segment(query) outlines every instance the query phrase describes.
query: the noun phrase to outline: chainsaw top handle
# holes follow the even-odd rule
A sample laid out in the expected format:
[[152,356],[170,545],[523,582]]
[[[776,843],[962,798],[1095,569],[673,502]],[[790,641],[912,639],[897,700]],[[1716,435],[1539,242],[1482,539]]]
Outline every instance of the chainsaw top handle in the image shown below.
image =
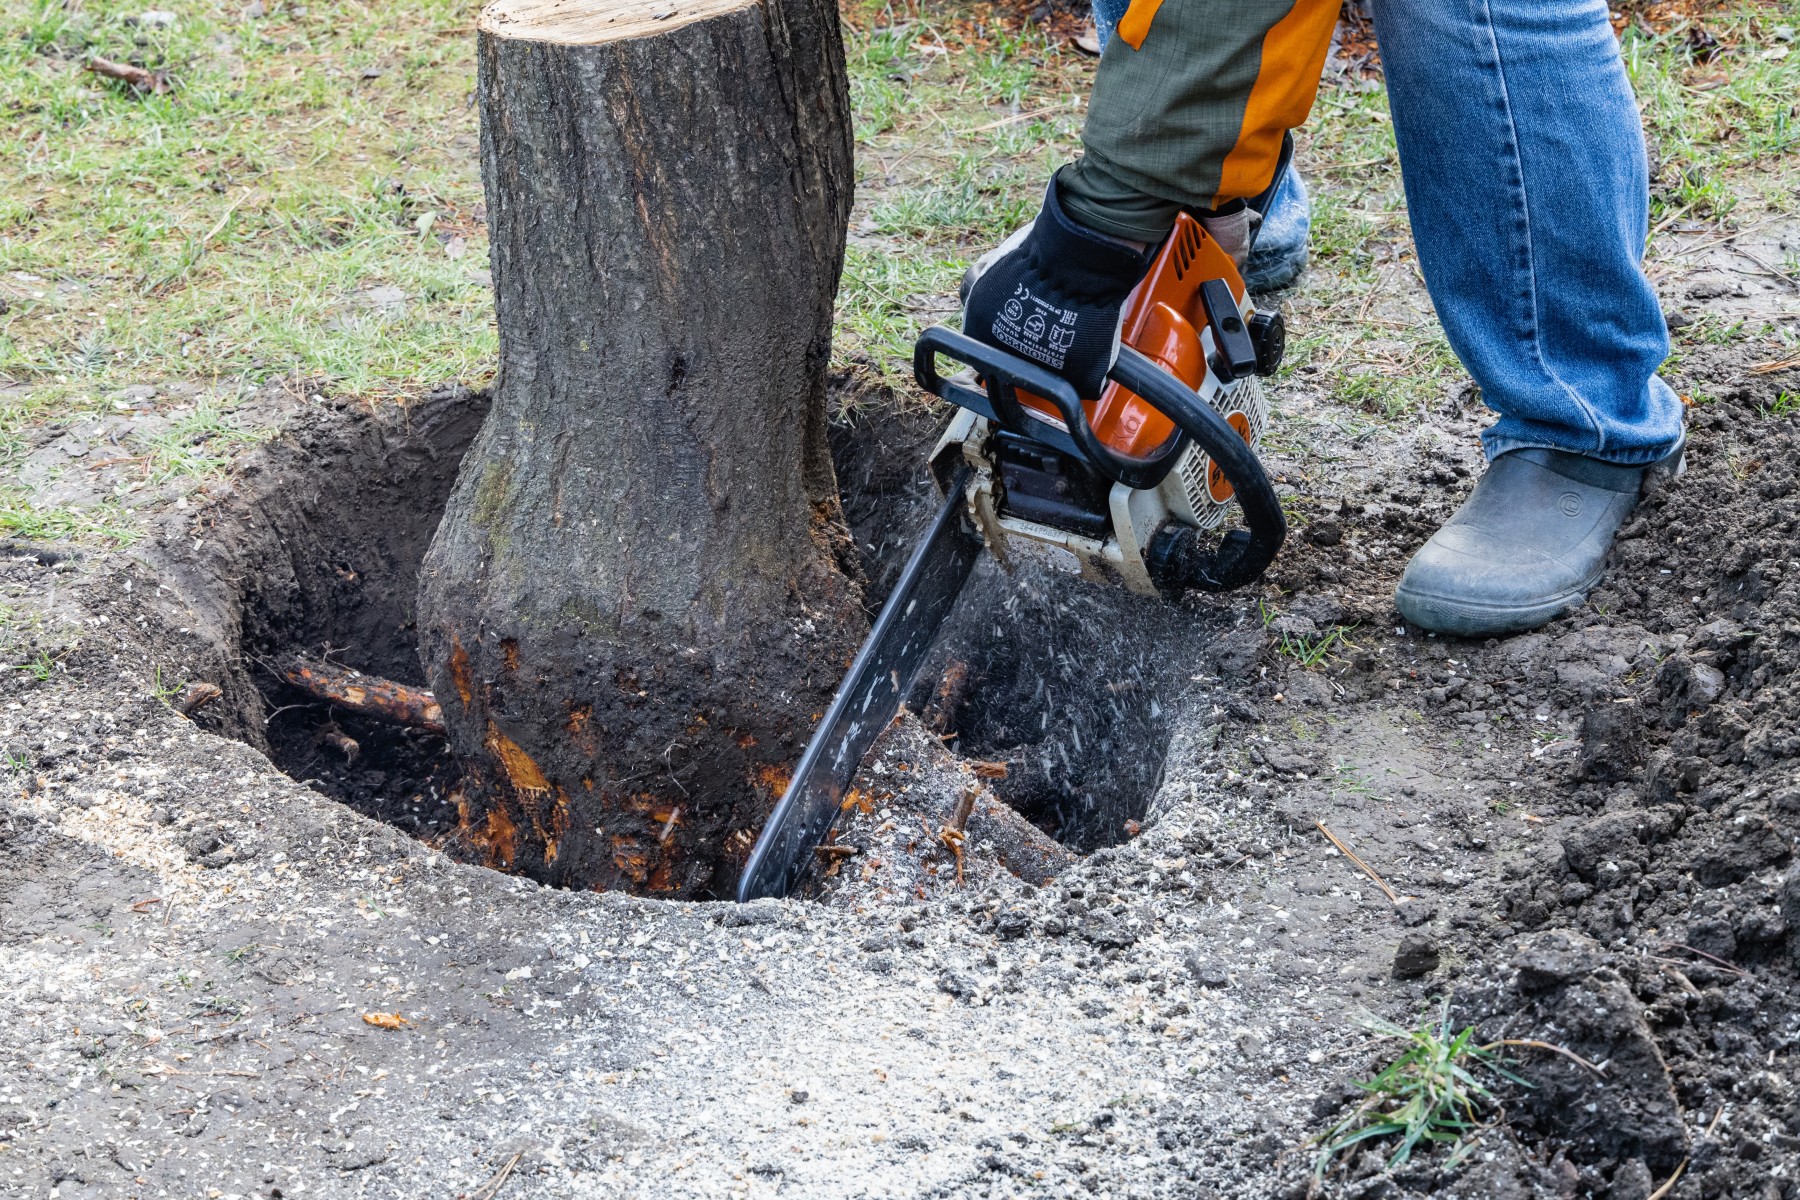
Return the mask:
[[[942,398],[996,421],[1001,426],[1085,461],[1110,480],[1138,489],[1156,487],[1173,467],[1186,441],[1178,434],[1148,456],[1132,456],[1110,449],[1094,434],[1079,396],[1068,381],[1033,362],[941,326],[934,326],[923,331],[915,347],[914,368],[919,385]],[[935,356],[940,353],[973,369],[984,387],[976,389],[938,374]],[[1060,428],[1018,402],[1019,389],[1050,401],[1060,413],[1066,428]]]
[[[941,326],[933,326],[921,333],[914,354],[915,378],[925,390],[1093,466],[1105,477],[1135,489],[1156,488],[1174,466],[1189,437],[1210,456],[1233,487],[1248,529],[1231,531],[1211,554],[1186,547],[1177,573],[1185,585],[1209,591],[1230,590],[1261,577],[1286,537],[1285,517],[1262,466],[1242,437],[1209,405],[1139,351],[1123,345],[1108,377],[1152,405],[1175,425],[1177,433],[1149,456],[1123,455],[1100,442],[1090,426],[1081,400],[1070,383],[1039,365]],[[1067,426],[1061,429],[1019,403],[1016,392],[1022,389],[1052,402]],[[983,386],[978,388],[940,374],[935,360],[938,353],[971,367]]]

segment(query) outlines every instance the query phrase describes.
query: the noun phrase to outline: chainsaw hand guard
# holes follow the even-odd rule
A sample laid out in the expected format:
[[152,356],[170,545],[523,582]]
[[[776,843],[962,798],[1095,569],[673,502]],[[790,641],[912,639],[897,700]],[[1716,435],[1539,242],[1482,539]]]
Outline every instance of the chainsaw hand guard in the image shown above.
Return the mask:
[[[1045,368],[942,326],[926,328],[915,345],[915,378],[925,390],[985,417],[1010,430],[1090,463],[1111,481],[1142,489],[1156,487],[1174,466],[1187,442],[1181,431],[1148,456],[1124,455],[1104,445],[1094,434],[1074,386]],[[938,373],[935,357],[940,353],[973,369],[985,387],[973,388]],[[1062,417],[1062,428],[1018,402],[1019,389],[1053,402]],[[1123,382],[1118,373],[1127,356],[1144,357],[1130,347],[1121,347],[1120,357],[1108,377]]]
[[[1174,466],[1190,438],[1209,455],[1235,491],[1247,529],[1228,533],[1213,552],[1201,551],[1193,535],[1155,547],[1158,571],[1171,590],[1224,591],[1251,583],[1262,575],[1286,538],[1285,517],[1262,466],[1241,436],[1211,406],[1133,347],[1123,345],[1108,377],[1160,411],[1178,431],[1148,456],[1125,455],[1099,442],[1090,425],[1082,402],[1071,384],[1042,367],[941,326],[924,330],[914,350],[915,377],[923,389],[1024,436],[1086,461],[1109,480],[1137,489],[1155,488]],[[941,375],[935,362],[938,353],[972,368],[983,387],[977,388]],[[1020,389],[1051,402],[1062,417],[1062,427],[1018,402]]]
[[1285,516],[1271,484],[1253,450],[1219,413],[1137,350],[1124,346],[1110,377],[1158,409],[1209,455],[1233,487],[1247,529],[1230,531],[1211,554],[1193,548],[1172,574],[1173,584],[1206,591],[1228,591],[1261,578],[1286,538]]

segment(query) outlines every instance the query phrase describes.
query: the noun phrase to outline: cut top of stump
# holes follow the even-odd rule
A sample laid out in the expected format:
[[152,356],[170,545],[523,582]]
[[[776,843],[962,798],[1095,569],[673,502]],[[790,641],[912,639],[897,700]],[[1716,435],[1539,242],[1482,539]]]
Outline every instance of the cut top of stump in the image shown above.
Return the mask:
[[657,35],[694,22],[751,7],[755,0],[493,0],[482,9],[477,28],[484,34],[510,39],[576,45],[592,45]]

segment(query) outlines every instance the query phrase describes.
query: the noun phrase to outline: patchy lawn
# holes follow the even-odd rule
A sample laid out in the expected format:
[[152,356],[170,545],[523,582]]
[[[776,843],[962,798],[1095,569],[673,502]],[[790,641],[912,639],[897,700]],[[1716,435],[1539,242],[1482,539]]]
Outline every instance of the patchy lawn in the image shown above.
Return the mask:
[[[24,0],[0,20],[0,194],[0,534],[40,540],[131,537],[134,512],[214,476],[264,424],[242,402],[276,383],[300,398],[326,390],[379,403],[449,379],[480,381],[495,359],[471,90],[474,4],[431,0],[409,6],[194,3],[163,15],[117,0]],[[1095,62],[1065,40],[990,4],[878,5],[857,1],[844,11],[858,150],[858,199],[845,266],[835,358],[845,404],[924,403],[909,385],[910,344],[922,325],[956,318],[955,285],[971,260],[1033,214],[1049,172],[1075,154]],[[1274,447],[1330,457],[1318,429],[1353,442],[1416,413],[1465,382],[1417,284],[1392,134],[1379,81],[1352,69],[1329,74],[1299,156],[1314,195],[1313,268],[1282,301],[1295,334],[1275,399]],[[1656,173],[1651,268],[1660,278],[1701,270],[1706,255],[1736,255],[1735,268],[1791,283],[1800,275],[1800,251],[1737,238],[1796,213],[1800,3],[1648,7],[1625,23],[1624,51],[1644,104]],[[1772,362],[1795,352],[1791,322],[1707,305],[1680,329],[1681,342],[1762,339]],[[21,466],[51,435],[85,421],[115,448],[77,464]],[[93,57],[138,65],[168,80],[169,91],[145,93],[85,69]],[[100,489],[56,485],[99,462],[109,464]]]

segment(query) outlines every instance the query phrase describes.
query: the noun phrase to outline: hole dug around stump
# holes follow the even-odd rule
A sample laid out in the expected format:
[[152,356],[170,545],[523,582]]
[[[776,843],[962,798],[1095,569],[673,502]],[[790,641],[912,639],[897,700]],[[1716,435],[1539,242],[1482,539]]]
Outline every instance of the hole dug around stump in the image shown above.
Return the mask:
[[281,673],[298,656],[423,688],[412,615],[419,568],[455,481],[458,466],[487,412],[487,393],[448,386],[397,410],[327,409],[309,414],[244,468],[237,491],[212,526],[211,539],[229,555],[228,571],[237,581],[240,670],[262,699],[261,711],[242,714],[220,730],[263,750],[283,773],[359,812],[457,854],[456,767],[441,734],[349,711],[287,684]]
[[990,564],[980,566],[915,692],[914,709],[963,757],[1005,765],[1005,776],[989,780],[995,796],[1066,847],[1083,854],[1124,843],[1141,831],[1162,778],[1172,734],[1168,657],[1160,652],[1161,613],[1118,590],[1020,567],[1009,574]]
[[[398,417],[347,406],[308,415],[246,467],[235,495],[216,513],[210,539],[223,561],[199,564],[235,584],[238,671],[262,704],[200,712],[203,723],[265,751],[278,769],[322,794],[470,862],[485,859],[464,833],[456,801],[458,772],[443,735],[334,706],[285,682],[281,669],[298,655],[422,689],[413,612],[420,566],[454,485],[458,466],[486,414],[487,394],[449,386],[411,403]],[[912,702],[963,757],[1007,764],[1006,778],[991,781],[996,795],[1078,854],[1121,843],[1137,832],[1161,777],[1170,732],[1157,661],[1157,634],[1139,619],[1119,621],[1120,595],[1077,581],[1002,572],[990,564],[978,570],[916,687]],[[860,494],[856,455],[870,453],[867,432],[836,430],[833,438],[847,510],[892,528],[883,517],[921,525],[931,506]],[[864,538],[867,574],[887,574],[910,549],[911,538]],[[901,455],[906,439],[887,431],[878,452]]]

